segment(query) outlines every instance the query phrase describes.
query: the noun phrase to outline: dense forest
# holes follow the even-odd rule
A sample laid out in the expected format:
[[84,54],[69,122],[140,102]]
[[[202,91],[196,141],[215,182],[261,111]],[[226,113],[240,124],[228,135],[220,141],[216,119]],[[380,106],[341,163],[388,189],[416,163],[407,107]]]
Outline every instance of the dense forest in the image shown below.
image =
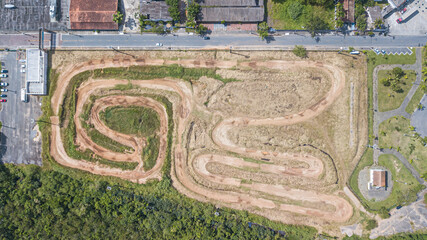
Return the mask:
[[277,224],[281,229],[274,229],[264,226],[262,222],[250,222],[258,216],[250,216],[245,212],[223,208],[219,209],[210,204],[201,203],[187,198],[179,194],[170,186],[170,182],[166,179],[156,183],[151,183],[152,193],[139,194],[137,189],[129,189],[123,186],[111,185],[106,181],[95,181],[80,179],[75,179],[57,171],[47,170],[32,165],[26,166],[4,165],[0,164],[0,239],[20,239],[24,238],[47,239],[55,238],[78,239],[189,239],[276,239],[284,237],[294,239],[314,239],[317,230],[307,227],[288,226]]

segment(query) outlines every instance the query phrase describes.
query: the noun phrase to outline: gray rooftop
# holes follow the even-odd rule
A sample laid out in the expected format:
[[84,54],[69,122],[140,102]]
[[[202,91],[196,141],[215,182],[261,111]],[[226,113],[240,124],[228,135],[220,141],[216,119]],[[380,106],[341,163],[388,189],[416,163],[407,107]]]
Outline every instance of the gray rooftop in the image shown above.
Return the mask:
[[369,17],[369,21],[371,22],[375,22],[375,20],[380,19],[382,20],[383,16],[382,18],[381,11],[381,7],[377,6],[373,6],[375,7],[369,7],[367,8],[367,12]]
[[238,7],[209,7],[207,8],[203,7],[201,13],[201,22],[219,22],[223,21],[230,22],[260,22],[264,20],[264,7],[244,7],[246,8]]
[[27,69],[26,73],[27,93],[37,95],[45,95],[47,86],[47,57],[46,53],[38,49],[27,49],[26,53],[27,55]]
[[168,11],[168,6],[165,1],[157,1],[145,0],[141,0],[140,5],[140,10],[141,14],[148,16],[149,16],[149,20],[160,21],[158,20],[167,21],[171,21],[172,19]]
[[223,6],[232,7],[250,7],[263,6],[264,1],[262,0],[199,0],[199,4],[202,6],[218,6],[225,7]]

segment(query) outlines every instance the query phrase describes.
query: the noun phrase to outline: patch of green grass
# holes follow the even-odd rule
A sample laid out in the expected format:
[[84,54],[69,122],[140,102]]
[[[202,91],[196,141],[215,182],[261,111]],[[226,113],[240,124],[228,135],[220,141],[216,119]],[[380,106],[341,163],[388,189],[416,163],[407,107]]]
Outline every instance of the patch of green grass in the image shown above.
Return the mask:
[[405,70],[405,76],[400,79],[400,86],[402,90],[401,92],[396,92],[392,90],[391,86],[385,86],[381,83],[381,79],[393,78],[391,70],[382,70],[378,72],[378,81],[379,79],[378,88],[378,111],[383,112],[388,111],[399,108],[402,103],[404,99],[408,93],[416,79],[415,71],[411,70]]
[[267,4],[268,13],[272,21],[270,21],[271,27],[278,29],[300,30],[304,30],[307,20],[315,13],[323,19],[328,25],[329,29],[334,29],[334,7],[326,8],[322,6],[316,6],[309,4],[302,4],[302,9],[300,15],[295,19],[292,18],[288,10],[295,1],[278,1],[270,0]]
[[87,133],[88,135],[94,143],[98,144],[98,145],[113,151],[116,152],[123,153],[128,152],[132,152],[133,148],[122,144],[106,136],[95,129],[88,129]]
[[0,120],[0,132],[2,128],[2,122]]
[[368,148],[365,152],[355,170],[349,180],[349,184],[358,197],[364,207],[369,211],[381,214],[384,210],[388,211],[392,208],[398,205],[404,205],[404,202],[408,204],[416,199],[416,193],[420,191],[423,187],[416,180],[398,159],[393,155],[381,155],[379,158],[379,165],[383,166],[391,171],[393,182],[393,187],[392,192],[386,200],[376,202],[365,199],[358,188],[358,176],[360,171],[366,167],[373,165],[373,152],[372,148]]
[[93,162],[98,162],[107,166],[115,168],[120,168],[124,170],[134,169],[138,163],[132,162],[117,162],[104,159],[96,155],[91,151],[87,149],[83,152],[78,150],[74,142],[76,135],[76,128],[74,120],[75,111],[76,103],[76,89],[85,81],[92,75],[92,71],[86,71],[76,75],[71,79],[64,97],[64,101],[61,109],[63,110],[58,113],[60,117],[61,131],[61,136],[66,153],[71,157],[75,159],[81,159]]
[[360,171],[364,169],[365,167],[370,166],[373,164],[373,149],[371,148],[367,148],[361,158],[349,179],[349,183],[350,187],[353,191],[358,197],[361,202],[365,207],[368,210],[370,210],[367,205],[367,201],[366,200],[361,193],[358,186],[358,178]]
[[115,106],[113,107],[108,107],[103,111],[99,113],[101,120],[111,129],[124,134],[132,134],[137,135],[143,137],[147,137],[153,135],[159,129],[160,125],[160,121],[158,115],[153,109],[137,106],[124,107],[120,106]]
[[373,71],[376,66],[384,64],[414,64],[416,61],[416,54],[408,55],[381,55],[383,54],[378,55],[372,51],[366,51],[367,59],[367,66],[368,88],[368,124],[369,144],[372,145],[373,138]]
[[251,158],[247,157],[245,157],[241,158],[245,161],[250,162],[261,164],[271,164],[273,163],[269,161],[265,161]]
[[156,163],[157,158],[159,153],[160,140],[159,137],[151,137],[151,136],[147,138],[147,144],[143,150],[142,154],[142,158],[144,163],[143,167],[145,171],[147,171],[153,168]]
[[424,95],[424,91],[419,87],[418,87],[415,93],[405,109],[406,112],[410,114],[411,114],[417,109],[418,105],[419,104],[421,100]]
[[416,200],[417,196],[416,195],[422,188],[423,190],[423,185],[419,184],[409,171],[399,160],[398,158],[393,155],[389,154],[384,154],[379,156],[379,165],[386,167],[390,171],[392,176],[388,176],[393,180],[393,186],[392,191],[390,195],[386,200],[378,202],[369,202],[369,204],[372,208],[379,209],[383,207],[390,209],[399,205],[406,205]]
[[94,70],[93,78],[115,78],[133,80],[146,80],[158,78],[172,77],[188,81],[197,80],[201,77],[205,76],[211,78],[221,81],[225,83],[236,81],[238,79],[230,78],[224,78],[218,74],[216,68],[187,68],[174,64],[175,65],[159,66],[134,66],[127,68],[125,72],[122,68],[107,68]]
[[427,147],[424,147],[421,137],[418,137],[415,131],[411,130],[410,120],[400,116],[388,119],[381,123],[379,127],[379,144],[381,148],[388,148],[392,147],[400,152],[414,167],[422,176],[427,172],[427,163],[426,159],[427,153]]

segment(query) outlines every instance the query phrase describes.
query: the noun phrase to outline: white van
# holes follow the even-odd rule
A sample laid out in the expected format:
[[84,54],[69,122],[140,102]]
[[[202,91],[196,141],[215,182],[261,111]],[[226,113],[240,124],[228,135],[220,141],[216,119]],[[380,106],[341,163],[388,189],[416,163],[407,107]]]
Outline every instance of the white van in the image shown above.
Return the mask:
[[23,88],[21,90],[21,101],[23,102],[27,102],[28,100],[27,93],[26,95],[26,90],[27,89]]

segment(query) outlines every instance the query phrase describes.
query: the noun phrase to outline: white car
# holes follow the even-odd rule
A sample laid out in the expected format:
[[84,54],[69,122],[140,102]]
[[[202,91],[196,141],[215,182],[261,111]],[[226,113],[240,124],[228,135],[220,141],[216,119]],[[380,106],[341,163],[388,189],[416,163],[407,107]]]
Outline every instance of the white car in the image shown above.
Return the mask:
[[21,69],[20,71],[21,73],[25,73],[27,71],[25,69]]
[[27,66],[25,65],[21,65],[21,68],[25,68]]
[[163,44],[161,43],[156,43],[156,46],[163,46]]
[[9,76],[6,74],[0,74],[0,78],[7,78]]
[[8,89],[2,88],[1,87],[0,92],[8,92]]
[[1,86],[8,86],[9,84],[5,82],[1,82],[0,85]]

